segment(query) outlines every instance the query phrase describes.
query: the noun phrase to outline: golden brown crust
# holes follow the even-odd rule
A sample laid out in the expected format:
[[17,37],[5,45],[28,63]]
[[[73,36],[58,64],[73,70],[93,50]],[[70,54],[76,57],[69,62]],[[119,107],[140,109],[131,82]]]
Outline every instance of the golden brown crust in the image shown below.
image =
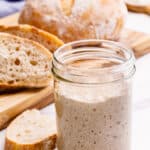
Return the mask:
[[[52,52],[53,52],[58,48],[64,44],[62,41],[52,34],[49,33],[43,30],[37,28],[33,26],[27,25],[22,25],[10,26],[6,26],[0,25],[0,32],[4,32],[16,35],[16,36],[20,36],[20,37],[29,39],[37,42],[41,44],[51,51]],[[28,36],[28,34],[29,34],[32,33],[32,36]],[[23,34],[19,34],[20,31]]]
[[142,13],[146,13],[150,15],[150,5],[139,5],[135,3],[135,4],[127,2],[126,2],[128,9],[129,10],[135,12]]
[[45,139],[39,142],[32,144],[22,144],[16,143],[13,141],[12,141],[6,137],[5,142],[5,146],[4,150],[54,150],[56,145],[56,139],[57,137],[55,133],[54,135],[52,135]]
[[0,37],[4,37],[8,39],[9,40],[11,38],[15,40],[25,41],[23,42],[27,44],[28,44],[28,43],[33,45],[33,46],[37,47],[37,50],[42,52],[42,53],[46,54],[49,59],[52,59],[52,54],[47,50],[49,49],[47,49],[42,45],[41,44],[31,40],[24,38],[13,35],[6,33],[2,33],[1,31],[0,36]]
[[26,88],[30,89],[31,87],[31,89],[34,88],[41,88],[49,85],[51,81],[53,81],[52,77],[51,79],[50,77],[49,79],[41,81],[39,84],[39,81],[36,85],[36,87],[31,85],[28,83],[23,82],[23,80],[21,83],[21,81],[18,83],[8,84],[10,83],[0,83],[0,93],[5,92],[13,91],[20,90]]

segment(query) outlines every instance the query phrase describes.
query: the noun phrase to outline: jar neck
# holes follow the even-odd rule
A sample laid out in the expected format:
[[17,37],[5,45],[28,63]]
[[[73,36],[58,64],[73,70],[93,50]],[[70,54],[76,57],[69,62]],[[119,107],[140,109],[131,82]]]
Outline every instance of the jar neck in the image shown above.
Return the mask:
[[115,42],[113,42],[102,40],[81,40],[83,41],[78,41],[70,43],[64,45],[60,48],[54,53],[53,64],[53,68],[52,70],[55,76],[60,79],[68,82],[72,82],[82,84],[100,84],[129,78],[134,74],[135,70],[134,60],[135,60],[134,56],[132,51],[127,49]]

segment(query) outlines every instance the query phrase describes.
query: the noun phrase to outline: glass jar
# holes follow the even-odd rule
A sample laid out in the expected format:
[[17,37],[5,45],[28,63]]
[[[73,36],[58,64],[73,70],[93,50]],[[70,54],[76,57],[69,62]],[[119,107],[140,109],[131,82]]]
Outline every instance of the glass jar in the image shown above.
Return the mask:
[[54,53],[53,66],[53,72],[55,80],[55,103],[57,118],[58,138],[57,143],[58,150],[122,150],[130,150],[130,144],[131,112],[132,79],[132,77],[135,73],[134,56],[132,52],[117,43],[103,40],[84,40],[82,41],[78,41],[66,44],[60,48]]

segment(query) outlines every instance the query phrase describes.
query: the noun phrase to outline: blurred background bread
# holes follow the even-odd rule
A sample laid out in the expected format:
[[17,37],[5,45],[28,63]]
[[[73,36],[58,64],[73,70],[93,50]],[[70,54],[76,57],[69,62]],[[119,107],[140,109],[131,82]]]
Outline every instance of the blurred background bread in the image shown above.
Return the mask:
[[23,9],[19,19],[19,23],[26,24],[30,24],[40,28],[48,31],[56,35],[60,38],[65,42],[84,39],[90,39],[94,38],[101,39],[107,39],[116,40],[118,39],[123,28],[124,27],[127,10],[125,4],[123,0],[67,0],[42,0],[44,1],[38,0],[27,0],[24,9]]

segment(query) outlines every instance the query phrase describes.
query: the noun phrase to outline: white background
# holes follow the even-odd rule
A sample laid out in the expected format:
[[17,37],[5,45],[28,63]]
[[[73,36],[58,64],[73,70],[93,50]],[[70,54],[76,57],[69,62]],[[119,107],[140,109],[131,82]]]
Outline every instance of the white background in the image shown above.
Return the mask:
[[[133,121],[132,140],[132,150],[150,150],[150,54],[149,54],[137,60],[136,65],[137,69],[136,73],[134,77],[133,94]],[[126,25],[128,28],[136,30],[145,32],[150,34],[150,16],[139,14],[130,13],[128,17],[127,23]],[[42,110],[42,112],[47,114],[52,117],[53,117],[55,116],[53,104],[52,106],[49,106]],[[0,150],[3,150],[4,140],[5,131],[1,131],[0,134]]]

